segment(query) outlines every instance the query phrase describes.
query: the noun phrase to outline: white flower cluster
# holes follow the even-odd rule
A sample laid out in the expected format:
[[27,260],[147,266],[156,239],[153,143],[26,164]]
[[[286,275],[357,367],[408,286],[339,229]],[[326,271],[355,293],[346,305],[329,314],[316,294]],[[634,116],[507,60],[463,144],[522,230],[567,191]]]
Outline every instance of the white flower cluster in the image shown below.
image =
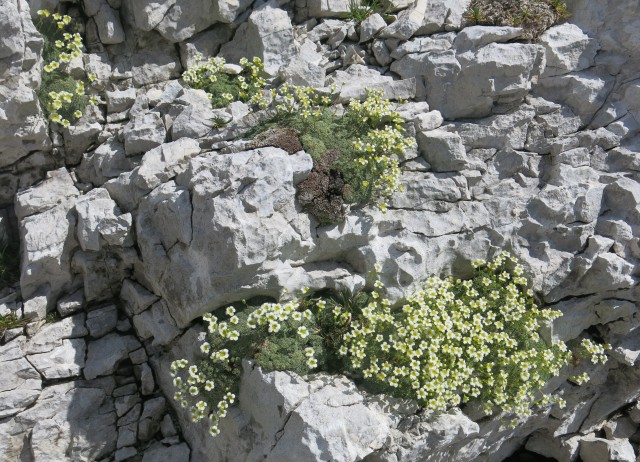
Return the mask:
[[283,114],[291,114],[298,113],[305,119],[312,117],[320,117],[324,115],[323,109],[331,106],[335,98],[336,85],[330,86],[330,93],[311,87],[290,85],[289,83],[285,83],[277,89],[272,89],[270,93],[273,105],[278,113]]
[[372,128],[362,139],[353,140],[354,148],[359,154],[353,161],[366,171],[367,180],[363,182],[363,187],[376,191],[377,205],[384,213],[388,206],[387,201],[394,192],[403,190],[400,181],[401,172],[398,161],[398,156],[402,155],[405,151],[415,145],[416,141],[413,137],[407,137],[402,126],[403,121],[398,114],[392,109],[390,100],[383,98],[383,90],[367,90],[367,98],[362,102],[353,99],[349,105],[348,110],[354,117]]
[[[43,71],[52,77],[48,79],[43,78],[43,84],[52,80],[60,82],[70,79],[70,83],[65,83],[62,87],[68,89],[59,91],[49,91],[43,101],[46,107],[50,120],[66,128],[70,126],[72,120],[76,120],[84,114],[79,108],[83,108],[86,103],[78,104],[80,100],[85,100],[85,85],[83,81],[74,79],[67,75],[66,66],[72,59],[81,57],[83,53],[82,37],[78,32],[72,33],[61,31],[70,25],[72,20],[71,16],[52,13],[48,10],[38,10],[37,14],[40,18],[38,28],[45,38],[45,49],[49,46],[52,51],[47,55],[53,58],[43,66]],[[91,100],[92,105],[98,102],[93,96]],[[93,76],[89,76],[91,81]]]
[[590,379],[589,375],[585,372],[584,371],[581,375],[571,376],[570,379],[572,381],[579,385],[583,385],[583,384],[588,382]]
[[604,351],[612,347],[608,344],[604,345],[598,344],[589,339],[584,338],[586,339],[582,339],[581,344],[582,348],[590,355],[590,359],[593,364],[598,364],[599,362],[603,364],[607,361],[607,357]]
[[[214,382],[207,379],[204,373],[200,371],[196,365],[189,365],[187,360],[183,359],[171,362],[171,375],[173,378],[173,385],[177,390],[174,395],[174,399],[180,403],[181,407],[185,408],[189,406],[189,401],[195,401],[202,391],[208,392],[213,390],[215,386]],[[209,405],[206,400],[198,399],[190,408],[191,418],[193,422],[198,422],[207,417],[210,425],[209,430],[212,436],[219,434],[219,420],[223,418],[227,415],[227,409],[234,403],[236,398],[233,393],[227,392],[217,404],[215,408],[209,410]],[[189,374],[186,379],[179,375],[184,370]]]
[[242,69],[241,73],[237,75],[224,73],[225,58],[219,57],[211,57],[206,60],[200,55],[195,55],[196,64],[183,73],[183,80],[193,88],[205,90],[212,104],[225,106],[234,101],[238,100],[263,109],[267,107],[268,101],[265,96],[263,90],[266,85],[266,81],[262,75],[264,66],[262,61],[256,57],[251,61],[243,57],[239,63]]
[[[195,365],[190,365],[186,359],[172,361],[171,372],[175,389],[174,399],[184,408],[189,407],[192,421],[196,423],[208,417],[211,435],[216,436],[219,432],[219,421],[227,415],[227,410],[235,401],[235,395],[228,391],[214,407],[204,399],[198,397],[214,390],[217,384]],[[310,334],[314,319],[312,312],[308,309],[301,311],[299,300],[282,303],[265,303],[248,315],[244,325],[250,329],[266,328],[269,334],[277,334],[285,325],[294,329],[298,338],[303,342]],[[211,314],[204,315],[203,319],[207,324],[208,333],[225,341],[236,342],[240,339],[239,326],[241,322],[234,307],[227,307],[225,313],[228,319],[220,322],[217,317]],[[213,350],[209,341],[204,341],[200,346],[200,351],[207,356],[213,366],[223,368],[228,367],[234,355],[228,348]],[[307,368],[314,369],[318,365],[314,349],[308,345],[304,350]]]
[[431,277],[424,288],[412,294],[400,311],[392,311],[388,300],[377,297],[362,312],[362,319],[354,322],[339,353],[348,357],[352,367],[366,378],[394,389],[401,389],[405,396],[415,398],[430,410],[441,411],[479,397],[488,413],[495,406],[520,415],[528,415],[536,393],[551,376],[558,375],[561,367],[567,363],[570,354],[562,341],[548,347],[538,336],[539,321],[555,319],[559,312],[546,309],[540,310],[526,294],[526,286],[507,271],[507,264],[516,262],[507,254],[502,254],[488,264],[476,263],[480,273],[472,280],[464,281]]

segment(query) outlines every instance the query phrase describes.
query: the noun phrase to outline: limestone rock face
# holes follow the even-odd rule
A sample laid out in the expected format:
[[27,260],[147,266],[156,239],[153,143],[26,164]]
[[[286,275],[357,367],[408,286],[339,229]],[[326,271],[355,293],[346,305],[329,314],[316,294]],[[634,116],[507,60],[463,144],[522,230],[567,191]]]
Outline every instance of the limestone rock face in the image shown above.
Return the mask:
[[[303,221],[299,223],[294,203],[295,195],[293,180],[296,174],[296,158],[277,148],[263,148],[231,155],[215,155],[193,159],[184,173],[177,178],[175,184],[167,183],[142,200],[137,218],[136,233],[145,266],[145,277],[152,285],[154,292],[163,296],[168,302],[169,309],[179,325],[184,325],[197,316],[206,312],[209,306],[225,299],[231,291],[241,290],[251,280],[254,269],[279,256],[283,247],[287,249],[286,258],[295,258],[305,247]],[[267,278],[262,285],[264,291],[273,293],[276,288]],[[205,268],[209,270],[193,272],[195,268]],[[306,161],[303,168],[311,168]]]
[[[427,100],[432,108],[440,111],[445,119],[488,116],[495,104],[509,104],[520,101],[531,91],[531,79],[539,73],[538,63],[541,53],[537,45],[490,43],[486,45],[461,52],[453,50],[413,53],[408,54],[392,64],[391,69],[404,78],[413,77],[424,79]],[[498,35],[492,40],[500,40]]]
[[43,40],[35,28],[31,19],[29,4],[24,0],[11,0],[3,3],[0,15],[0,26],[3,31],[3,37],[0,41],[0,137],[3,141],[0,150],[0,168],[8,167],[32,152],[40,150],[45,151],[50,149],[50,140],[47,133],[47,123],[41,110],[36,93],[41,80],[40,73],[42,62],[41,54],[43,46]]
[[53,304],[63,288],[71,281],[70,261],[72,252],[77,243],[73,231],[77,219],[71,210],[79,193],[65,168],[50,173],[45,181],[39,185],[21,192],[16,199],[16,210],[20,223],[23,259],[21,278],[22,297],[28,298],[35,294],[45,296],[49,307]]
[[[637,461],[640,384],[640,271],[640,7],[637,0],[609,2],[567,0],[571,16],[528,43],[519,27],[469,25],[468,0],[389,0],[358,25],[349,15],[357,3],[341,0],[218,0],[88,0],[60,3],[56,0],[3,0],[0,7],[0,237],[20,242],[20,283],[0,289],[0,316],[12,314],[26,323],[0,333],[0,459],[32,461],[312,461],[412,462],[416,461],[499,462],[522,448],[559,461]],[[503,249],[518,257],[540,302],[564,315],[542,327],[543,338],[576,343],[587,337],[611,344],[606,365],[574,360],[544,390],[567,400],[566,408],[546,404],[507,427],[513,415],[481,413],[480,402],[437,415],[419,410],[416,402],[371,395],[345,376],[318,374],[301,377],[285,371],[266,372],[245,360],[237,404],[230,409],[215,440],[175,400],[169,365],[175,359],[200,360],[201,315],[256,296],[284,299],[304,287],[352,292],[372,288],[375,264],[389,299],[395,304],[433,275],[470,276],[472,260],[491,258]],[[339,174],[320,177],[298,134],[275,129],[247,141],[246,133],[274,115],[239,100],[220,110],[212,108],[206,93],[179,79],[199,55],[227,57],[226,73],[237,74],[241,57],[263,59],[269,84],[311,85],[334,98],[334,110],[341,114],[351,98],[365,99],[367,89],[381,89],[418,143],[398,158],[404,190],[390,197],[387,210],[326,201],[343,221],[335,225],[309,213],[309,185],[316,181],[329,193],[343,187]],[[33,25],[39,8],[59,8],[78,19],[87,52],[70,67],[75,76],[93,72],[97,80],[86,89],[105,99],[67,129],[45,122],[37,100],[43,42]],[[577,387],[569,377],[587,372],[590,383]]]
[[549,76],[565,74],[571,72],[584,70],[592,65],[599,46],[597,41],[588,37],[580,28],[573,24],[563,24],[551,28],[544,32],[540,39],[541,44],[545,46],[546,54],[546,65],[543,76]]
[[280,68],[287,65],[296,54],[292,24],[286,12],[278,7],[275,2],[268,2],[254,9],[246,23],[241,24],[236,31],[234,39],[221,47],[220,54],[231,61],[236,62],[243,57],[259,57],[264,62],[264,70],[271,75],[276,75]]

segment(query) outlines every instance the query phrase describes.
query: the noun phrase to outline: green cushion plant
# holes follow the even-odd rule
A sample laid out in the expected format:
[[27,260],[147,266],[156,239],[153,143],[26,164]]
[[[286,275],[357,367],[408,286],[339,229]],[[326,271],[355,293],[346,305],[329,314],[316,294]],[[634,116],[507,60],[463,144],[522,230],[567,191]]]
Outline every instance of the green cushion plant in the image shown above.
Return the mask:
[[[538,307],[523,275],[523,268],[508,253],[501,253],[491,262],[474,262],[475,274],[471,280],[431,277],[423,288],[412,293],[397,309],[383,295],[383,284],[377,279],[372,293],[359,295],[354,299],[337,296],[310,297],[304,294],[287,302],[262,304],[258,307],[245,306],[241,311],[228,306],[223,316],[205,315],[207,339],[200,347],[201,359],[196,365],[178,358],[170,365],[176,391],[174,398],[184,407],[190,407],[193,421],[208,420],[212,436],[219,433],[219,422],[236,399],[243,358],[251,359],[266,371],[289,370],[302,374],[315,371],[347,372],[369,391],[416,400],[423,409],[439,413],[477,399],[488,414],[498,411],[521,416],[531,415],[531,407],[553,401],[564,407],[563,399],[542,394],[540,389],[578,354],[590,356],[593,363],[606,361],[605,347],[583,338],[580,350],[573,354],[562,340],[548,345],[539,334],[542,325],[560,316],[560,312]],[[581,384],[589,377],[584,375],[570,379]]]
[[[93,104],[97,103],[97,98],[86,95],[85,88],[85,81],[70,76],[67,71],[68,66],[71,61],[82,56],[82,38],[78,32],[72,33],[68,31],[72,26],[72,20],[71,16],[52,13],[48,10],[38,10],[39,19],[36,23],[36,27],[44,39],[43,57],[44,65],[41,85],[39,92],[39,98],[44,111],[50,121],[64,127],[68,127],[82,116],[89,102]],[[89,80],[93,80],[95,76],[89,76]]]

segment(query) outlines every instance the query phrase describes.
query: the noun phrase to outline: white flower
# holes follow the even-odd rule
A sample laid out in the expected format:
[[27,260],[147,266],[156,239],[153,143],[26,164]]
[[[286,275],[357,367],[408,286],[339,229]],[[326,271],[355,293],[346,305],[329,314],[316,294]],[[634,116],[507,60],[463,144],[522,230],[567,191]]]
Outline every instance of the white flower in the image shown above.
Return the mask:
[[297,330],[298,335],[302,338],[306,338],[309,334],[309,332],[306,326],[299,326]]

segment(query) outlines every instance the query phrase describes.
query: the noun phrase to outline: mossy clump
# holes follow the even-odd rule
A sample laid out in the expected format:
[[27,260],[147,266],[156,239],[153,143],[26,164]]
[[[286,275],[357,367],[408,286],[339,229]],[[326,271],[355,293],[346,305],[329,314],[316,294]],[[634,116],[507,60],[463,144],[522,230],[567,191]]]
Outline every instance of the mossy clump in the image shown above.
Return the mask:
[[560,0],[472,0],[465,14],[465,18],[470,25],[482,25],[505,26],[522,27],[524,31],[523,38],[532,40],[537,38],[547,29],[568,17],[569,13],[565,2]]

